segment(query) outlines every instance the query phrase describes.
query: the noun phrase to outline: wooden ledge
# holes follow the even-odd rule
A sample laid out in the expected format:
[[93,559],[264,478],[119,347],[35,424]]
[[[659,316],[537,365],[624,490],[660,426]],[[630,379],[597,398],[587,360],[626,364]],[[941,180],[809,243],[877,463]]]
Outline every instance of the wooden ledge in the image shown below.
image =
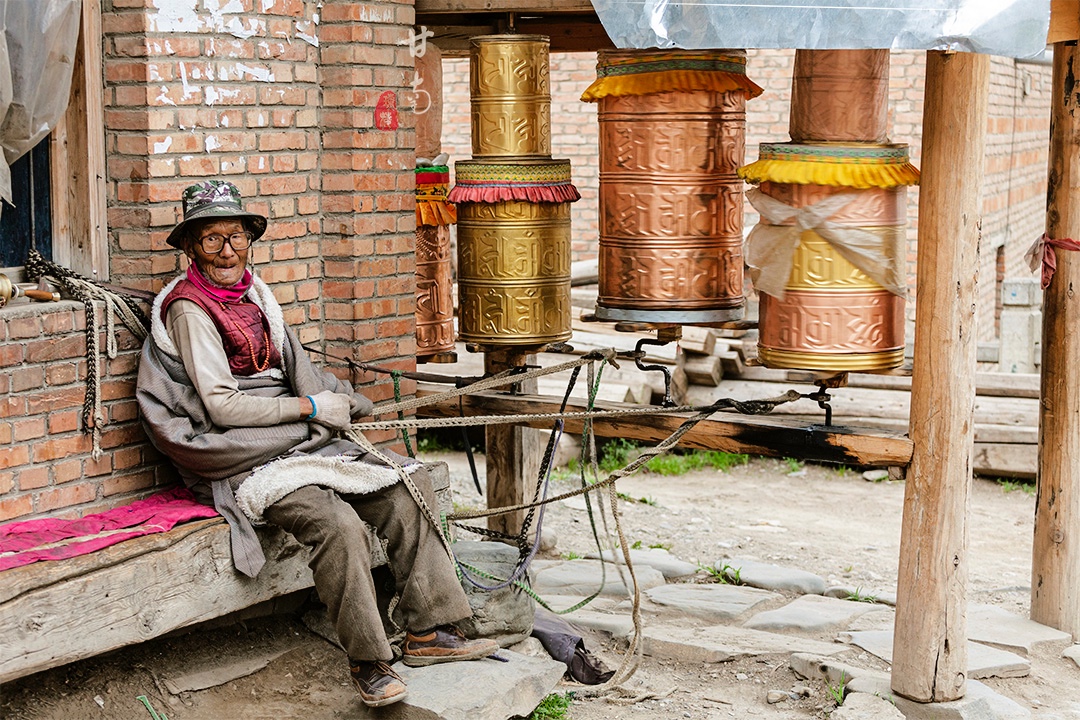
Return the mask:
[[[821,425],[772,416],[744,416],[731,413],[718,413],[699,423],[682,438],[680,447],[717,450],[775,457],[793,457],[810,461],[874,467],[906,467],[910,462],[913,448],[910,439],[903,435],[877,430]],[[465,415],[549,414],[558,412],[562,398],[536,395],[509,395],[490,391],[463,396],[461,406]],[[656,443],[667,437],[686,419],[685,415],[670,413],[593,420],[595,434],[604,437],[618,437]],[[417,409],[417,414],[426,417],[457,417],[459,413],[458,397]],[[635,406],[626,403],[596,402],[596,409],[621,409]],[[551,429],[553,420],[536,420],[525,424],[532,428]],[[566,432],[581,432],[582,420],[567,420],[565,425]],[[585,411],[584,401],[572,399],[567,406],[569,412]],[[432,394],[419,387],[418,395]]]

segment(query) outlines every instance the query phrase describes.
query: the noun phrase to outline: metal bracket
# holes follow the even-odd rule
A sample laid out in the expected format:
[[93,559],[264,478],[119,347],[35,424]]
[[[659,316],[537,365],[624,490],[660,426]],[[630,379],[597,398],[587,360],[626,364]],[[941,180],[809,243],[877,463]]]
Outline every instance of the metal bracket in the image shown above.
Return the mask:
[[669,340],[660,339],[654,340],[650,338],[642,338],[636,344],[634,354],[634,360],[637,368],[643,371],[658,371],[663,373],[664,381],[664,394],[661,405],[664,407],[673,407],[677,404],[672,400],[671,395],[672,375],[670,370],[665,366],[657,364],[646,365],[641,361],[645,356],[643,346],[647,345],[662,346],[668,344]]

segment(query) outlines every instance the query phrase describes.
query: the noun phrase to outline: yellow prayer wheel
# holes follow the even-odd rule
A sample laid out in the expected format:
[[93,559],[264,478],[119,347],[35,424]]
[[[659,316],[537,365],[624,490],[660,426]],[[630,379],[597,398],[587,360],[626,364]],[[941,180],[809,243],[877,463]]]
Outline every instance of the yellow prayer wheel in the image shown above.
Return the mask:
[[[904,360],[905,295],[891,292],[848,259],[826,235],[857,231],[863,248],[870,242],[881,259],[877,277],[889,277],[895,289],[905,293],[902,269],[906,260],[906,185],[917,182],[918,172],[908,164],[907,146],[763,144],[759,162],[742,169],[742,175],[760,183],[761,193],[793,209],[802,209],[833,200],[839,206],[819,227],[803,230],[797,237],[791,268],[782,297],[760,293],[758,358],[768,367],[837,371],[881,370],[900,366]],[[763,211],[759,226],[795,228],[795,217],[773,225]],[[810,176],[818,182],[804,182]],[[752,233],[748,243],[756,242]]]
[[514,200],[493,202],[464,202],[459,204],[458,229],[459,336],[462,341],[489,346],[536,346],[568,340],[571,335],[570,269],[571,219],[569,202],[531,202]]
[[550,158],[551,150],[549,60],[549,38],[537,35],[493,35],[475,37],[470,40],[470,83],[472,154],[474,158]]
[[611,321],[709,323],[740,319],[743,314],[743,184],[737,173],[745,157],[745,99],[758,91],[745,77],[745,54],[740,51],[662,51],[621,50],[598,53],[598,79],[584,97],[598,101],[600,178],[599,210],[600,218],[598,318]]

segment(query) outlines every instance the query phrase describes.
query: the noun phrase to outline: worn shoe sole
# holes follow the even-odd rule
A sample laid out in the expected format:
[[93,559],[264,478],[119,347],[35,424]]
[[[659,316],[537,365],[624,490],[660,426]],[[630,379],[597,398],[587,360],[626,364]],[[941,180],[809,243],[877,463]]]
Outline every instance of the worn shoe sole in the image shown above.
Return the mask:
[[403,656],[402,660],[405,665],[411,667],[421,667],[444,663],[480,659],[488,656],[500,649],[497,643],[483,644],[471,652],[459,654],[437,655],[411,655],[406,652]]
[[399,702],[405,699],[408,694],[407,690],[396,695],[380,697],[378,698],[367,695],[359,689],[358,685],[354,683],[362,702],[369,707],[380,707],[385,706]]

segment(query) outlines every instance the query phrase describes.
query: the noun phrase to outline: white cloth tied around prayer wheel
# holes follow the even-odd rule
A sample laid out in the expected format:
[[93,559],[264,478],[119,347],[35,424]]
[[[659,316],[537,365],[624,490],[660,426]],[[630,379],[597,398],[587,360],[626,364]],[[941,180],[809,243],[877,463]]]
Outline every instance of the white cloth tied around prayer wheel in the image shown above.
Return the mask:
[[792,207],[763,193],[760,189],[753,188],[746,193],[747,199],[762,217],[745,241],[744,254],[755,289],[783,300],[786,286],[792,270],[794,253],[804,232],[812,231],[828,242],[849,262],[888,291],[899,296],[906,296],[906,276],[904,266],[906,259],[906,226],[900,225],[870,228],[849,226],[827,220],[860,196],[857,191],[838,194],[802,208]]

